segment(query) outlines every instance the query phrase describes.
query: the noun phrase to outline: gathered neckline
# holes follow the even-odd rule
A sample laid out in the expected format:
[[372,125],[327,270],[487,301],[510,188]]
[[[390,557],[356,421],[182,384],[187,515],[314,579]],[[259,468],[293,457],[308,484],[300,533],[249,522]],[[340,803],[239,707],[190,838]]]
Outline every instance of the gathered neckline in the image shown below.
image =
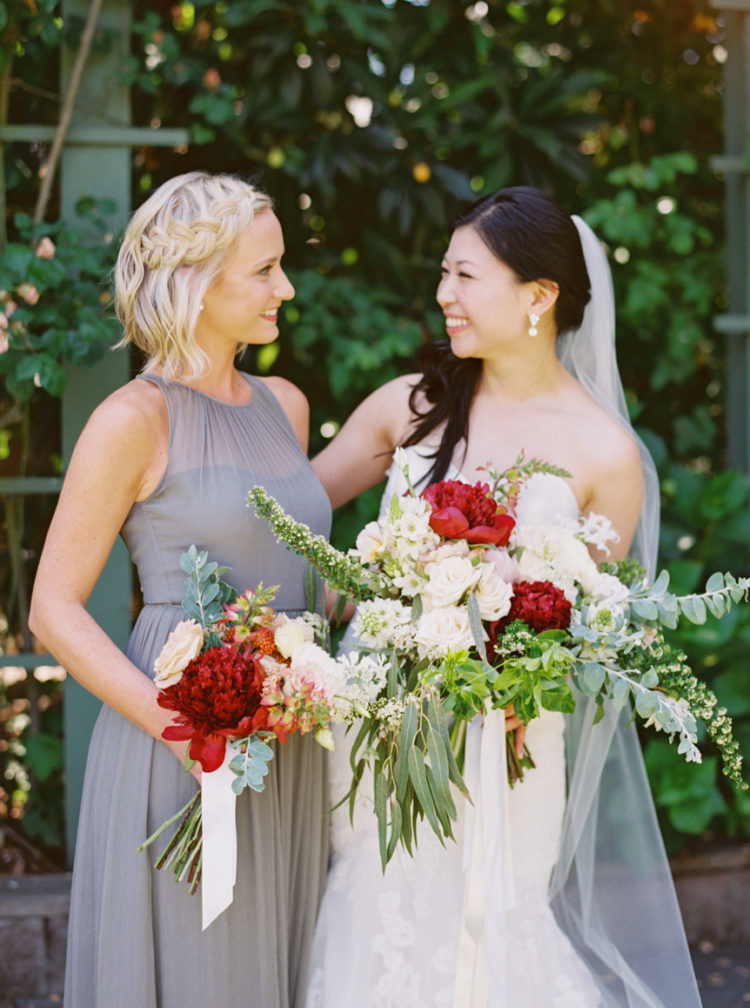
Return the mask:
[[243,409],[253,406],[256,400],[257,388],[254,377],[245,372],[239,372],[252,390],[252,397],[247,403],[233,403],[212,395],[183,382],[172,379],[167,379],[160,375],[152,374],[140,374],[136,377],[149,381],[154,380],[166,386],[178,386],[212,402],[231,409]]

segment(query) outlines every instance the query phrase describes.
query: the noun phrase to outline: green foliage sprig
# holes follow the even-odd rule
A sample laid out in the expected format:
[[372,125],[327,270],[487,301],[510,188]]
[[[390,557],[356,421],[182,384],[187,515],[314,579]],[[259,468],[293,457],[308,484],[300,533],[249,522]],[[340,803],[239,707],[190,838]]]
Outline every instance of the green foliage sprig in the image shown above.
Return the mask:
[[[734,738],[732,729],[733,723],[725,708],[720,706],[715,693],[692,672],[685,654],[668,643],[661,632],[650,643],[633,651],[631,655],[631,665],[647,675],[653,670],[658,678],[659,687],[667,693],[683,698],[691,711],[705,723],[708,734],[713,740],[720,755],[725,776],[740,790],[747,790],[750,786],[742,777],[743,760],[739,750],[739,742]],[[656,722],[670,735],[675,729],[671,722],[663,722],[660,717],[660,711],[655,711]]]
[[261,486],[255,486],[248,492],[247,503],[254,508],[257,515],[267,520],[276,538],[290,550],[305,558],[318,569],[325,581],[333,588],[358,601],[374,598],[382,587],[379,578],[367,570],[360,562],[336,549],[322,535],[314,535],[308,527],[289,516],[272,496]]

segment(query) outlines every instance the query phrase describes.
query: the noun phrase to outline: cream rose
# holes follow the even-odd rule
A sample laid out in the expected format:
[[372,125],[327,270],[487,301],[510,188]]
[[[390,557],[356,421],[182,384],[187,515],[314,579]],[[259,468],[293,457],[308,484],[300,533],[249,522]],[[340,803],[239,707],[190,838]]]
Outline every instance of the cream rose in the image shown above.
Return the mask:
[[171,633],[154,664],[155,682],[160,688],[165,688],[178,682],[186,666],[200,654],[204,639],[204,630],[194,619],[181,621]]
[[479,607],[480,616],[484,620],[498,620],[509,613],[513,591],[512,585],[501,578],[496,572],[492,562],[482,563],[480,570],[481,576],[475,594]]
[[274,641],[277,648],[284,658],[291,658],[294,653],[300,646],[313,640],[314,636],[313,628],[300,617],[290,619],[285,613],[281,613],[276,616],[274,623]]
[[473,641],[467,609],[455,606],[447,606],[433,609],[422,614],[418,621],[415,636],[418,652],[421,658],[442,658],[450,652],[471,649]]
[[371,521],[361,530],[356,540],[356,551],[364,563],[369,564],[374,562],[383,550],[384,545],[383,534],[377,521]]
[[479,566],[475,566],[468,557],[451,555],[440,560],[427,563],[425,567],[425,574],[428,580],[421,593],[425,610],[455,605],[469,591],[475,586],[480,576]]

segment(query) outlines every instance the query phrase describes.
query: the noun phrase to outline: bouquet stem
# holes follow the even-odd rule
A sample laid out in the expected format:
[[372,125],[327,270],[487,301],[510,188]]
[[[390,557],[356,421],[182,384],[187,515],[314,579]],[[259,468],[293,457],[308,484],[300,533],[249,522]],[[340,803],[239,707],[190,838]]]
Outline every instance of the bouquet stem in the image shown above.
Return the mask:
[[166,821],[138,847],[138,851],[142,851],[157,839],[164,831],[178,820],[181,820],[169,842],[155,862],[155,869],[171,869],[176,881],[186,878],[190,884],[190,893],[194,893],[199,885],[202,872],[202,813],[201,794],[199,790],[176,814]]
[[507,768],[509,786],[513,787],[517,781],[523,781],[524,777],[524,771],[527,769],[533,769],[536,765],[526,745],[524,744],[521,756],[518,756],[515,743],[516,737],[515,731],[506,732]]

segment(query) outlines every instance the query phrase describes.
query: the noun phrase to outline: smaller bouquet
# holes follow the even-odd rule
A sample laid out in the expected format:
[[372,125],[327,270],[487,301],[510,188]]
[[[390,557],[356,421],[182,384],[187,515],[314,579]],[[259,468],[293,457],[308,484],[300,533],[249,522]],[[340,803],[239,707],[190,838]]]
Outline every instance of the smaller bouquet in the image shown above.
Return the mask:
[[[137,849],[143,850],[177,822],[178,826],[155,863],[156,869],[171,869],[177,881],[187,880],[193,894],[203,878],[204,927],[230,903],[235,867],[234,798],[247,787],[262,792],[276,742],[283,744],[291,733],[313,733],[320,744],[332,749],[331,721],[351,716],[352,704],[361,710],[348,662],[333,660],[324,647],[328,623],[310,610],[293,619],[270,608],[278,588],[262,586],[239,594],[221,579],[229,569],[208,561],[207,554],[192,546],[180,559],[186,574],[184,607],[187,617],[172,631],[155,663],[155,683],[161,688],[156,701],[177,716],[162,734],[167,740],[190,740],[186,770],[199,763],[203,772],[201,790]],[[213,847],[209,850],[204,828],[209,814]]]

